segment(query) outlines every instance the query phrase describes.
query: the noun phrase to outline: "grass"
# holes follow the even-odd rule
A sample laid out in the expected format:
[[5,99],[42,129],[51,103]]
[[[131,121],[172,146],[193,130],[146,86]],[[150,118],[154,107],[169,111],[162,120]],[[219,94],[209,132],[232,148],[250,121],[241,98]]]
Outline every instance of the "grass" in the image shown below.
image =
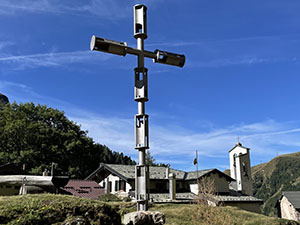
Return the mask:
[[[254,213],[245,211],[234,207],[230,207],[212,207],[211,211],[213,215],[218,215],[226,213],[230,219],[230,224],[235,225],[295,225],[300,224],[294,221],[287,220],[274,217],[270,217],[259,214]],[[165,214],[166,218],[166,225],[194,225],[192,224],[198,225],[202,225],[213,224],[215,223],[207,223],[197,218],[196,214],[198,205],[196,204],[159,204],[161,205],[156,205],[150,209],[152,210],[159,211]]]
[[24,225],[41,224],[60,224],[72,221],[84,221],[90,224],[121,224],[121,218],[118,207],[106,204],[104,202],[64,195],[40,194],[42,195],[35,195],[13,196],[1,197],[0,202],[0,224],[20,224]]
[[[116,225],[121,224],[121,217],[125,214],[136,210],[136,204],[131,202],[105,202],[97,200],[93,200],[71,196],[46,194],[39,195],[9,196],[4,197],[0,197],[0,224],[20,224],[24,225],[39,224],[54,224],[58,225],[77,220],[81,220],[86,222],[86,224],[103,224]],[[199,207],[197,204],[155,204],[149,209],[152,211],[159,211],[165,214],[166,218],[166,225],[211,225],[215,223],[203,222],[198,213]],[[232,207],[211,207],[210,211],[214,216],[219,215],[226,215],[232,225],[295,225],[300,223],[266,216],[249,212]]]

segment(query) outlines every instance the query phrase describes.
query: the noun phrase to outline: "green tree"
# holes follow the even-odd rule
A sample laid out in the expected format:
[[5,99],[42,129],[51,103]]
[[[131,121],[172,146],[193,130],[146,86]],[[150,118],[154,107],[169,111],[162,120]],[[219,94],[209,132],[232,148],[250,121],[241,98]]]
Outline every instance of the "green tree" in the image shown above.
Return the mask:
[[100,162],[109,163],[136,164],[130,157],[125,157],[117,152],[112,152],[108,147],[94,142],[93,139],[87,136],[87,131],[82,131],[80,127],[72,121],[68,120],[62,111],[44,106],[31,103],[19,104],[13,103],[6,105],[0,112],[0,164],[10,163],[26,164],[27,171],[36,174],[41,174],[45,169],[49,170],[52,162],[57,163],[56,174],[64,174],[78,178],[84,178],[97,168]]
[[145,155],[145,157],[146,165],[153,166],[157,166],[157,164],[155,162],[155,158],[151,155],[150,150],[146,150]]

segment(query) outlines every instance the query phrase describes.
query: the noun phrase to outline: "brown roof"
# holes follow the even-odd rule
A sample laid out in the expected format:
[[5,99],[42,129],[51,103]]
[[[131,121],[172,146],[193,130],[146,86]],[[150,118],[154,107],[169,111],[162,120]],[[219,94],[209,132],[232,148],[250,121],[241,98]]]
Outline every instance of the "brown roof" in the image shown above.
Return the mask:
[[86,180],[70,180],[67,185],[63,187],[64,190],[70,193],[75,196],[88,198],[97,199],[98,199],[99,196],[105,193],[105,190],[99,184],[94,181]]

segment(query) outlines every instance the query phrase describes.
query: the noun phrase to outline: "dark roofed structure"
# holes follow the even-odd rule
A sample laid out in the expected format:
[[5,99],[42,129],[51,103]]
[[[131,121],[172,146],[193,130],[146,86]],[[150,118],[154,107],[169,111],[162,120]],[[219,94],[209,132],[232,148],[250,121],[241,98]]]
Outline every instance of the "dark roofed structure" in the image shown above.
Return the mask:
[[279,200],[277,201],[276,206],[276,207],[278,211],[278,217],[280,217],[286,219],[300,221],[300,191],[283,191],[281,196]]
[[105,193],[104,188],[102,188],[99,184],[94,181],[86,180],[69,180],[68,184],[62,188],[64,189],[64,190],[75,196],[89,198],[94,199],[98,199],[100,195],[104,194]]
[[300,191],[284,191],[283,193],[282,191],[282,196],[285,196],[294,207],[295,209],[300,210]]

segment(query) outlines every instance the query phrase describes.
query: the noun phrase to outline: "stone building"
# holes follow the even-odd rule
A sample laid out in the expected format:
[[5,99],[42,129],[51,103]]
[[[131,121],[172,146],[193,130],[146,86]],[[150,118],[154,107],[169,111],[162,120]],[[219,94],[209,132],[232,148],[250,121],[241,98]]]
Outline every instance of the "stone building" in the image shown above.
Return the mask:
[[300,221],[300,191],[284,191],[281,196],[277,203],[278,217],[291,220]]

